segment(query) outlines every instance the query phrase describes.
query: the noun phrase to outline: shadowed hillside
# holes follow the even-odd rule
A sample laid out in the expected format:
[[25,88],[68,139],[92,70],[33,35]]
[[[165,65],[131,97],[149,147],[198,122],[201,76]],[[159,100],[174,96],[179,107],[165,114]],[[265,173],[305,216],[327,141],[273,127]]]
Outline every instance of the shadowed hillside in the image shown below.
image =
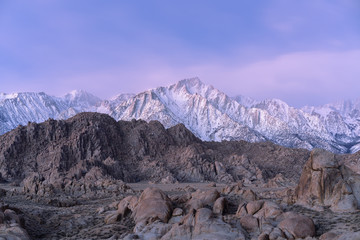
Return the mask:
[[51,182],[61,178],[72,179],[79,179],[85,176],[90,170],[95,169],[98,177],[105,176],[130,182],[145,181],[159,181],[166,178],[176,181],[186,182],[191,181],[210,181],[227,182],[250,178],[261,170],[264,178],[274,177],[277,173],[281,173],[286,177],[297,180],[300,175],[302,167],[309,156],[308,150],[290,149],[267,142],[261,143],[248,143],[244,141],[203,142],[197,138],[181,124],[166,129],[157,121],[146,122],[139,120],[117,122],[108,115],[96,113],[81,113],[67,120],[49,120],[40,124],[30,123],[26,126],[22,126],[0,136],[0,171],[3,178],[7,180],[22,179],[34,172],[40,173],[47,181]]

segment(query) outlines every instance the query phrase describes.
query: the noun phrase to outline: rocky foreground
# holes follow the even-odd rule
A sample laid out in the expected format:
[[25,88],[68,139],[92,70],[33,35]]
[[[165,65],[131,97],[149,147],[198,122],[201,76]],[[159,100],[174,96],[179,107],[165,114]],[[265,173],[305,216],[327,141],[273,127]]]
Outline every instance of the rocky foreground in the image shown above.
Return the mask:
[[308,151],[281,147],[267,142],[255,144],[243,142],[202,142],[193,135],[182,124],[166,130],[159,122],[146,123],[142,121],[118,122],[104,114],[84,113],[65,121],[50,120],[41,124],[30,123],[26,126],[20,127],[0,137],[1,206],[0,211],[0,239],[353,239],[360,239],[360,154],[346,155],[336,155],[323,150]]

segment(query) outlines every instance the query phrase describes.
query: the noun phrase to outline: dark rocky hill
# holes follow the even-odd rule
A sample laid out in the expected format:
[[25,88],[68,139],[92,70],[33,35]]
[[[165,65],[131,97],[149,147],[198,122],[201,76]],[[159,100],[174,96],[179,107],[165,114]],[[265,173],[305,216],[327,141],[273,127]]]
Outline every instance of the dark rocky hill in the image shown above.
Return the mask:
[[150,181],[157,182],[161,181],[174,182],[208,181],[227,182],[245,179],[251,180],[272,178],[279,173],[288,178],[295,180],[299,178],[304,164],[309,157],[309,151],[301,149],[290,149],[267,142],[259,143],[249,143],[244,141],[202,142],[181,124],[165,129],[162,124],[157,121],[146,122],[139,120],[117,122],[107,114],[91,113],[81,113],[67,120],[54,120],[50,119],[40,124],[30,123],[26,126],[21,126],[5,134],[0,137],[0,171],[3,179],[7,181],[22,180],[34,173],[38,173],[49,183],[62,179],[101,178],[105,177],[122,180],[127,182]]
[[[0,136],[0,170],[1,174],[0,193],[0,235],[8,239],[180,239],[304,239],[310,237],[329,239],[333,236],[343,239],[358,239],[360,198],[360,153],[349,155],[338,155],[319,149],[311,151],[285,148],[269,142],[253,143],[242,141],[202,142],[181,124],[168,129],[156,121],[116,121],[108,115],[96,113],[82,113],[64,121],[49,120],[40,124],[30,123]],[[218,183],[205,183],[211,180]]]

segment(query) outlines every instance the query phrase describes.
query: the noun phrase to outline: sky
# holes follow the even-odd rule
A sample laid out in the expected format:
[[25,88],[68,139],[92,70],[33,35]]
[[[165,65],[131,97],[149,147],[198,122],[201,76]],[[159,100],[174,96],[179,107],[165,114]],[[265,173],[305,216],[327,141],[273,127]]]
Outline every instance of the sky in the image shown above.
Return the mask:
[[237,0],[173,0],[75,0],[0,0],[0,92],[45,92],[52,95],[60,96],[75,89],[84,90],[104,99],[108,99],[119,93],[138,93],[151,88],[169,85],[186,78],[196,77],[231,96],[242,95],[257,99],[278,98],[295,107],[307,105],[319,105],[344,99],[360,98],[360,0],[261,0],[257,1]]

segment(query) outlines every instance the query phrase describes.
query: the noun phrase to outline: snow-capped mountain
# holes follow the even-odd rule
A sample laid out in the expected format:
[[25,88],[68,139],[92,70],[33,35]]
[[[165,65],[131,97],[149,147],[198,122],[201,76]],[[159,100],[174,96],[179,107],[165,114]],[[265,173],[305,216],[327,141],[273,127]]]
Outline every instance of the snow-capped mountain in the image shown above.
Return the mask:
[[55,118],[60,113],[67,110],[66,104],[58,98],[50,96],[42,92],[38,93],[28,93],[0,94],[0,132],[3,133],[12,129],[20,124],[25,124],[30,121],[31,122],[39,122],[47,120],[49,118]]
[[168,127],[172,126],[178,123],[182,123],[203,140],[216,140],[214,141],[240,139],[250,141],[262,141],[266,139],[260,134],[241,123],[233,119],[233,116],[229,116],[227,108],[233,108],[234,111],[241,107],[238,103],[230,99],[229,97],[210,86],[205,85],[197,79],[190,79],[181,81],[168,87],[161,87],[143,92],[120,104],[109,114],[116,119],[132,120],[130,119],[158,120]]
[[83,111],[95,111],[109,114],[117,120],[143,119],[147,121],[158,120],[168,128],[181,122],[196,135],[204,140],[210,141],[233,140],[244,140],[254,142],[269,140],[284,146],[311,149],[315,147],[327,149],[338,153],[355,152],[360,150],[360,99],[351,101],[344,101],[317,107],[306,107],[299,109],[291,107],[281,100],[274,99],[259,101],[243,96],[239,96],[232,98],[211,86],[204,84],[197,77],[180,81],[170,86],[151,89],[138,94],[120,94],[109,100],[103,100],[83,91],[74,91],[62,97],[52,97],[43,93],[30,93],[0,94],[0,134],[8,131],[20,124],[25,124],[29,121],[40,122],[49,118],[64,119]]
[[20,125],[26,124],[29,122],[41,122],[50,118],[57,119],[66,119],[78,113],[91,108],[91,107],[95,109],[93,106],[101,100],[94,96],[84,91],[72,91],[71,93],[67,94],[63,97],[56,97],[50,96],[42,92],[36,93],[29,92],[8,94],[0,93],[0,135]]

